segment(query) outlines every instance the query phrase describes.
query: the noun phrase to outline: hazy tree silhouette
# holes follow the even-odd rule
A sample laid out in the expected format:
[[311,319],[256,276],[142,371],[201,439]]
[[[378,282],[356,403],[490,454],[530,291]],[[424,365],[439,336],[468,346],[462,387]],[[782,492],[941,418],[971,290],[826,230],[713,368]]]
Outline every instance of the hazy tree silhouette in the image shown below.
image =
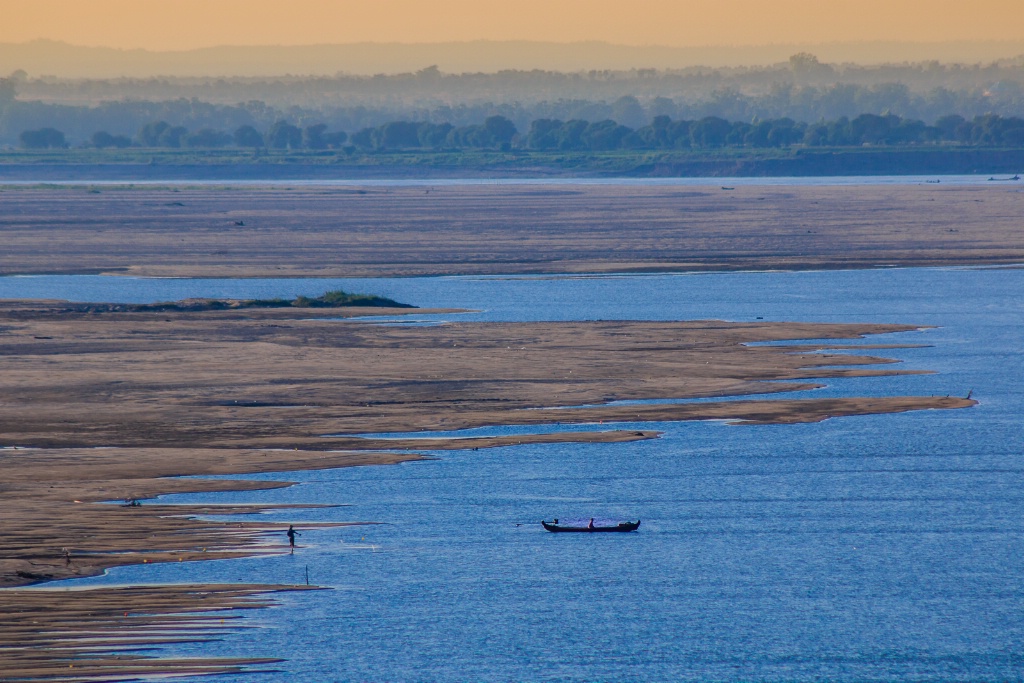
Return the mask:
[[268,146],[277,149],[297,149],[301,148],[302,142],[302,130],[284,120],[279,120],[272,125],[267,137]]
[[67,148],[67,144],[64,133],[51,127],[46,127],[36,130],[27,130],[22,132],[18,138],[23,148],[34,149]]
[[234,131],[233,138],[235,144],[240,147],[246,147],[259,148],[264,146],[264,140],[262,135],[252,125],[244,125],[239,127]]

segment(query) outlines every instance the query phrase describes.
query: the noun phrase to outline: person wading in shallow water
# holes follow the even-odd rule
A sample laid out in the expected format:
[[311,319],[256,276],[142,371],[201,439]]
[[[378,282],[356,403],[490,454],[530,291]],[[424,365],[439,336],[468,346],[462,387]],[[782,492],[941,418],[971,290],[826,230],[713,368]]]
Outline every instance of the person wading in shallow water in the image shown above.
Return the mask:
[[291,551],[291,553],[294,553],[295,543],[295,537],[301,534],[295,531],[293,525],[290,525],[288,530],[286,534],[289,540]]

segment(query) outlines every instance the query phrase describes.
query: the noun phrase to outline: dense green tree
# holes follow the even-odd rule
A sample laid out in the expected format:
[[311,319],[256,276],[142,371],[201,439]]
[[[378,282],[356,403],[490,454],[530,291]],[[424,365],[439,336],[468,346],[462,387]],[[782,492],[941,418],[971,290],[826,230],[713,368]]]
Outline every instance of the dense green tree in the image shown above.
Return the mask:
[[938,128],[941,134],[941,139],[952,141],[964,141],[964,128],[967,123],[966,119],[959,115],[952,114],[941,117],[935,121],[935,127]]
[[494,141],[488,130],[482,125],[472,125],[454,128],[449,134],[447,141],[451,146],[459,148],[488,148],[494,146]]
[[824,121],[808,125],[805,131],[803,142],[809,146],[824,146],[828,145],[828,125]]
[[172,126],[165,121],[161,120],[145,124],[140,130],[138,136],[140,143],[146,147],[166,147],[177,148],[181,146],[182,140],[188,132],[187,128],[180,126]]
[[67,144],[64,133],[51,127],[40,128],[42,129],[24,131],[18,136],[22,147],[30,149],[67,148]]
[[574,119],[565,122],[559,129],[557,133],[557,149],[562,150],[581,150],[586,149],[582,137],[589,124],[586,120]]
[[667,132],[668,127],[671,123],[671,119],[667,116],[657,116],[650,125],[639,128],[623,138],[620,144],[623,148],[634,149],[655,149],[668,147]]
[[673,146],[673,140],[672,119],[667,115],[655,116],[650,126],[647,127],[650,132],[646,139],[652,147],[661,148],[665,148]]
[[233,140],[236,146],[241,147],[246,147],[259,148],[265,145],[263,137],[252,125],[244,125],[237,128],[233,135]]
[[609,119],[589,124],[581,135],[581,140],[586,149],[596,151],[611,150],[619,148],[623,140],[633,131],[629,128]]
[[327,129],[327,125],[323,123],[319,123],[304,127],[302,131],[302,147],[306,149],[317,150],[327,149],[328,144],[324,138],[324,134]]
[[181,148],[184,137],[188,134],[188,129],[183,126],[169,126],[161,132],[157,140],[157,147]]
[[833,121],[828,124],[828,145],[840,146],[856,144],[854,141],[850,120],[844,116]]
[[969,124],[965,124],[961,129],[965,139],[976,145],[992,146],[1020,144],[1014,141],[1019,140],[1020,133],[1019,129],[1024,128],[1024,120],[1016,117],[1003,117],[993,114],[987,114],[982,116],[975,117]]
[[767,120],[762,120],[752,124],[744,137],[744,145],[752,147],[765,147],[769,146],[768,139],[768,135],[772,127],[772,122]]
[[730,146],[739,147],[744,146],[746,138],[750,132],[752,125],[743,121],[736,121],[731,123],[731,128],[725,139],[725,145]]
[[922,121],[911,119],[900,119],[896,124],[891,126],[889,134],[887,138],[887,143],[895,145],[904,145],[919,144],[935,137],[933,134],[938,132],[934,127],[930,128]]
[[691,139],[694,146],[704,148],[712,148],[724,146],[728,135],[732,132],[733,126],[729,121],[715,116],[707,116],[693,123],[690,128]]
[[526,146],[532,149],[541,150],[550,150],[557,149],[559,144],[559,132],[565,122],[555,119],[547,119],[543,118],[532,121],[529,132],[526,137]]
[[814,146],[844,146],[853,144],[849,120],[844,117],[834,121],[822,121],[808,126],[804,132],[803,143]]
[[376,146],[388,149],[415,148],[420,146],[419,129],[419,123],[404,121],[394,121],[381,126],[376,137]]
[[302,130],[284,120],[278,120],[273,124],[268,133],[267,138],[268,146],[275,149],[299,149],[302,145]]
[[767,134],[766,146],[773,147],[787,147],[797,143],[803,139],[805,132],[805,126],[798,124],[790,118],[785,117],[778,119],[772,120],[770,128]]
[[91,136],[90,141],[93,146],[100,149],[112,147],[121,148],[130,147],[132,143],[131,139],[123,135],[113,135],[106,131],[97,131]]
[[514,124],[502,115],[489,116],[482,125],[472,125],[452,128],[448,133],[445,141],[445,145],[462,148],[494,149],[492,148],[509,149],[512,141],[517,132]]
[[100,149],[114,146],[113,145],[113,135],[106,131],[95,131],[90,139],[92,146]]
[[496,115],[486,118],[483,125],[489,135],[495,143],[499,145],[511,143],[518,131],[514,123],[506,117],[499,115]]
[[683,149],[690,148],[692,139],[691,134],[692,121],[683,120],[674,121],[667,127],[667,139],[670,147],[678,149]]
[[451,123],[436,124],[428,122],[423,122],[418,125],[417,134],[420,146],[426,148],[438,149],[443,147],[446,143],[448,137],[454,127]]
[[999,143],[999,117],[989,114],[983,116],[975,117],[971,123],[970,132],[970,142],[976,145],[993,145]]
[[1024,146],[1024,122],[1017,125],[1005,127],[1002,132],[1001,139],[1002,144],[1014,147],[1020,147]]
[[889,136],[890,128],[895,121],[889,116],[882,116],[866,113],[858,116],[850,122],[851,132],[853,139],[861,144],[882,144],[886,142]]
[[160,146],[160,141],[161,135],[172,127],[167,122],[162,120],[148,123],[141,128],[138,135],[139,142],[146,147],[155,147]]

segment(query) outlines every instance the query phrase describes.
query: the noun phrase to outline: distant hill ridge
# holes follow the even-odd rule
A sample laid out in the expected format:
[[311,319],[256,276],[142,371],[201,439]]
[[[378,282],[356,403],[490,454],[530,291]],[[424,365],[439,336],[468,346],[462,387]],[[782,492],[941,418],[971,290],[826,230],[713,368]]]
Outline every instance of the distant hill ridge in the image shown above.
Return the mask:
[[73,45],[57,41],[39,40],[23,43],[0,43],[0,76],[22,69],[32,76],[50,75],[65,78],[100,78],[170,76],[249,76],[365,74],[414,72],[432,65],[447,73],[494,72],[506,69],[580,71],[613,69],[756,66],[785,62],[792,53],[811,51],[824,62],[876,64],[935,60],[947,63],[988,63],[1024,55],[1024,41],[915,43],[911,42],[879,42],[686,47],[620,45],[602,42],[559,43],[518,41],[481,41],[411,44],[399,43],[364,43],[293,46],[224,46],[181,51],[128,50]]

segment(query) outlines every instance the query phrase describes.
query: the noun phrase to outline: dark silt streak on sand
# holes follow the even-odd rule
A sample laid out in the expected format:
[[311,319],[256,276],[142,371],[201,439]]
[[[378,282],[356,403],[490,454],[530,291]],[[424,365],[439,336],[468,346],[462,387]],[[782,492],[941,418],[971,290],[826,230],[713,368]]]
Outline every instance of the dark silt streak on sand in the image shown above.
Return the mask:
[[284,180],[280,187],[225,186],[219,187],[4,187],[0,193],[0,274],[98,273],[198,277],[370,277],[416,275],[785,269],[871,268],[881,265],[922,266],[1024,263],[1024,192],[1015,185],[739,186],[728,192],[708,186],[610,185],[445,185],[434,187],[288,187]]

